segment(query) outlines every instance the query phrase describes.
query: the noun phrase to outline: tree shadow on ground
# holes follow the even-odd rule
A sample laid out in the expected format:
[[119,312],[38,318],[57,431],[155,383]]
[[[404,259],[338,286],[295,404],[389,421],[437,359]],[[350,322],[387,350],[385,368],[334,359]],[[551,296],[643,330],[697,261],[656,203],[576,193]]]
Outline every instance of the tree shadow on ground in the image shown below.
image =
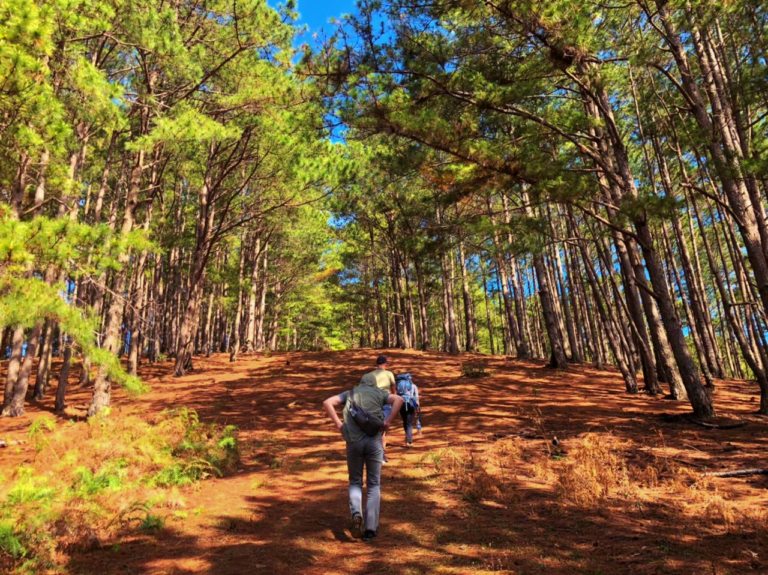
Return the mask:
[[[659,499],[610,498],[589,509],[567,505],[553,495],[552,487],[515,474],[506,500],[468,498],[456,483],[426,471],[429,456],[446,448],[481,449],[500,435],[514,434],[543,454],[555,435],[567,450],[588,432],[636,444],[627,455],[638,466],[654,464],[659,458],[673,458],[710,469],[760,465],[768,440],[766,422],[749,417],[754,389],[746,382],[722,382],[715,400],[719,410],[750,420],[745,428],[708,431],[684,422],[663,421],[661,414],[689,412],[689,406],[643,395],[625,395],[619,374],[576,365],[569,373],[544,369],[542,362],[473,356],[457,358],[431,352],[387,350],[396,372],[411,371],[423,397],[425,430],[412,451],[403,449],[401,428],[390,433],[389,464],[384,468],[381,536],[369,546],[351,538],[347,527],[346,472],[343,441],[332,429],[320,405],[325,398],[355,385],[379,351],[354,350],[341,353],[282,353],[229,363],[225,354],[195,359],[198,371],[173,379],[171,363],[142,366],[142,375],[154,388],[150,394],[134,400],[115,390],[114,412],[151,414],[183,405],[196,410],[203,421],[238,425],[243,459],[235,474],[184,490],[186,520],[168,518],[168,527],[157,534],[129,534],[94,551],[76,554],[68,568],[77,573],[417,573],[660,573],[742,572],[760,568],[768,546],[764,532],[732,528],[721,522],[699,523],[684,512],[686,493],[659,493]],[[715,483],[732,501],[755,505],[765,504],[766,476]],[[463,362],[484,363],[493,374],[490,378],[468,379],[460,376]],[[70,403],[87,403],[88,389],[74,389]],[[32,405],[30,419],[52,402],[53,389],[38,409]]]

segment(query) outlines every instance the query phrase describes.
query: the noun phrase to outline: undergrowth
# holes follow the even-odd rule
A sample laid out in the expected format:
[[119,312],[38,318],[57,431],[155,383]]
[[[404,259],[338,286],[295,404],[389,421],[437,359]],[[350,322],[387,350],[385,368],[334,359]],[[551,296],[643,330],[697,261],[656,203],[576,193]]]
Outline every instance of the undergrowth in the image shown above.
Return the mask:
[[493,375],[492,371],[487,371],[485,366],[481,364],[477,363],[466,363],[461,366],[461,371],[463,376],[469,378],[480,378],[489,377]]
[[163,412],[152,423],[133,416],[122,418],[97,416],[84,423],[69,422],[59,426],[53,418],[40,418],[31,425],[29,431],[30,442],[37,452],[33,464],[18,468],[6,487],[0,489],[0,567],[8,565],[16,573],[38,573],[60,571],[70,551],[100,546],[108,538],[130,530],[154,532],[164,528],[167,519],[158,509],[185,507],[180,489],[211,476],[222,476],[236,466],[239,456],[235,427],[201,423],[194,411],[183,408]]
[[451,447],[428,453],[421,458],[421,468],[430,474],[423,477],[428,481],[441,480],[453,486],[463,500],[471,504],[492,501],[504,504],[513,504],[518,501],[521,487],[533,480],[537,489],[547,490],[560,505],[577,508],[591,513],[610,505],[642,509],[645,502],[666,497],[681,519],[693,520],[698,528],[765,537],[768,533],[768,513],[763,510],[743,510],[719,491],[711,479],[662,458],[639,464],[630,464],[627,455],[638,450],[633,442],[588,433],[582,439],[569,442],[568,451],[552,450],[548,442],[533,442],[512,438],[490,441],[478,448]]
[[553,468],[556,479],[556,493],[563,500],[584,507],[597,505],[601,500],[618,492],[629,495],[632,490],[625,461],[616,447],[608,444],[592,434],[586,436],[582,443],[569,452],[569,457],[561,464]]

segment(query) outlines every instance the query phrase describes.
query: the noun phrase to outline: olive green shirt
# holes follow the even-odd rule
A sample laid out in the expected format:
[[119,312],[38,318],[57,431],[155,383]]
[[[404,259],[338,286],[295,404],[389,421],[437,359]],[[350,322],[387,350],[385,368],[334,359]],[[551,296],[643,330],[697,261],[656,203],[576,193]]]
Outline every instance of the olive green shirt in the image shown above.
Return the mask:
[[[366,382],[362,381],[354,390],[355,403],[359,406],[375,416],[383,417],[382,412],[382,407],[388,401],[389,392],[377,387],[370,379]],[[347,442],[356,442],[368,436],[356,423],[349,412],[351,392],[345,392],[339,395],[340,400],[344,403],[342,435]]]
[[359,384],[371,384],[390,393],[391,387],[395,385],[395,376],[391,371],[384,369],[376,369],[363,375]]

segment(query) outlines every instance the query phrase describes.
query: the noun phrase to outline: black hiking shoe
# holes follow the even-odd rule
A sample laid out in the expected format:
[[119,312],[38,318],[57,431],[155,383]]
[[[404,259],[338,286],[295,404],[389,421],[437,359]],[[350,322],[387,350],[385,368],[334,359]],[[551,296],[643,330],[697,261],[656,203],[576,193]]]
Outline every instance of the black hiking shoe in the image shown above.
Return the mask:
[[355,513],[352,517],[352,527],[351,531],[354,538],[358,538],[362,537],[363,533],[363,516],[359,513]]
[[377,532],[372,530],[366,530],[362,537],[362,541],[365,542],[369,542],[373,541],[376,537],[377,536]]

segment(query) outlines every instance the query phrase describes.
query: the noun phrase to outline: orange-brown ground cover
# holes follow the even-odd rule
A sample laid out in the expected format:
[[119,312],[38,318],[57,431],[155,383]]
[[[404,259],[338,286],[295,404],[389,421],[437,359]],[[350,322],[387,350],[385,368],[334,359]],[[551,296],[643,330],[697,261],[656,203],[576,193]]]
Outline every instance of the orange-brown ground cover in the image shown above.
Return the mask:
[[[768,572],[768,476],[728,479],[702,479],[699,472],[766,466],[767,422],[750,414],[756,409],[756,385],[740,381],[719,382],[716,403],[721,416],[750,422],[738,429],[710,430],[663,415],[688,413],[689,406],[643,395],[626,396],[618,373],[577,366],[565,373],[548,370],[539,362],[392,350],[392,369],[413,372],[422,394],[424,431],[412,450],[403,449],[403,429],[393,431],[383,478],[382,521],[378,539],[369,546],[351,538],[347,527],[346,472],[342,441],[322,411],[322,399],[352,386],[376,356],[371,349],[332,353],[291,353],[262,357],[247,357],[232,365],[224,355],[195,360],[195,371],[182,378],[171,377],[171,364],[145,366],[141,372],[153,392],[133,400],[116,391],[112,417],[150,414],[182,404],[196,410],[203,421],[238,425],[243,459],[236,473],[182,490],[182,504],[189,511],[183,519],[171,517],[160,533],[124,533],[87,551],[74,553],[65,569],[73,573],[308,573],[604,573],[731,573]],[[31,405],[24,418],[0,420],[0,439],[24,440],[31,421],[52,411],[54,389],[43,403]],[[34,459],[34,448],[28,443],[0,450],[0,474],[9,477],[17,466]],[[90,390],[73,388],[69,398],[69,415],[83,413]],[[460,367],[467,362],[484,364],[493,376],[480,379],[463,378]]]

